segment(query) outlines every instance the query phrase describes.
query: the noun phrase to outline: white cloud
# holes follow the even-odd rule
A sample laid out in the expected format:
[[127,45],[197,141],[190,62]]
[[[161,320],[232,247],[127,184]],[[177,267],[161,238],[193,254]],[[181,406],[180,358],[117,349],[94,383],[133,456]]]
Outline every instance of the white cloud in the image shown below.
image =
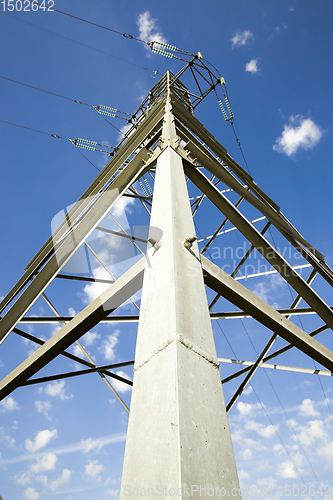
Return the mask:
[[[130,391],[132,388],[132,386],[123,382],[119,381],[116,379],[112,379],[112,384],[114,388],[117,392],[124,393]],[[125,372],[121,371],[117,371],[116,374],[128,380],[132,380],[130,378]]]
[[48,413],[51,410],[52,406],[51,402],[47,401],[35,401],[35,405],[38,413],[43,413],[45,417],[49,420],[51,419],[51,418]]
[[16,479],[17,483],[23,485],[30,484],[31,482],[31,475],[29,471],[22,473],[22,475]]
[[57,479],[51,482],[50,483],[50,488],[53,492],[54,491],[64,484],[70,481],[70,480],[72,473],[73,472],[66,468],[64,469],[63,470],[62,475]]
[[93,450],[96,449],[99,451],[101,449],[102,445],[101,441],[99,439],[95,439],[89,438],[85,440],[83,438],[81,441],[81,448],[83,453],[88,453]]
[[2,402],[1,400],[0,406],[2,410],[2,412],[7,411],[12,411],[20,408],[17,402],[11,397],[6,397]]
[[115,216],[114,217],[118,219],[118,218],[123,216],[127,213],[131,213],[130,209],[130,205],[136,204],[135,203],[135,199],[128,197],[126,197],[122,196],[118,201],[113,208],[111,213]]
[[40,388],[40,392],[44,392],[49,396],[54,398],[58,397],[62,400],[72,399],[73,395],[66,395],[65,392],[65,383],[67,383],[63,380],[58,382],[57,381],[47,384],[45,388]]
[[[111,285],[106,283],[101,283],[96,281],[85,285],[83,290],[80,294],[84,303],[89,304],[104,292]],[[93,270],[94,278],[99,279],[108,280],[112,280],[112,278],[108,272],[103,267],[99,267]],[[103,261],[103,255],[99,254],[99,258]],[[108,254],[108,258],[111,256]]]
[[300,416],[305,417],[319,417],[320,415],[319,411],[317,411],[314,407],[314,402],[310,399],[305,399],[300,406],[299,411]]
[[107,339],[104,340],[98,350],[103,353],[104,356],[106,360],[113,361],[115,358],[115,348],[118,342],[118,338],[120,331],[121,330],[117,330],[110,335],[109,335]]
[[[126,433],[118,433],[115,434],[104,436],[94,439],[89,438],[85,440],[83,439],[78,442],[71,443],[67,445],[53,449],[52,452],[58,456],[66,454],[76,453],[78,452],[87,453],[93,449],[100,451],[103,447],[113,445],[113,444],[126,441]],[[34,454],[28,453],[29,454],[19,455],[12,458],[6,458],[0,459],[0,465],[3,466],[22,462],[35,460],[36,456],[42,456],[43,453],[37,454],[39,453]]]
[[100,334],[96,332],[87,332],[82,338],[82,343],[87,346],[91,346],[95,341],[101,337],[101,334]]
[[293,461],[289,460],[288,460],[278,464],[278,467],[277,474],[284,478],[290,478],[290,479],[299,477],[298,476],[298,474],[296,470],[296,465]]
[[251,420],[247,422],[245,426],[247,430],[251,430],[256,432],[260,435],[265,438],[270,438],[276,435],[276,431],[278,430],[279,426],[275,426],[271,425],[265,426],[262,424],[258,422],[252,421]]
[[38,475],[37,477],[36,475],[36,480],[41,483],[45,488],[48,484],[48,477],[44,475]]
[[39,493],[33,488],[30,487],[25,490],[24,496],[26,500],[38,500],[40,497]]
[[252,452],[251,448],[245,448],[241,453],[241,457],[245,460],[251,460],[252,458]]
[[[167,41],[163,34],[160,32],[159,28],[155,24],[157,20],[152,18],[148,10],[139,15],[137,22],[137,24],[139,27],[139,35],[140,39],[148,42],[157,41],[164,43],[168,42]],[[145,47],[149,50],[148,46]]]
[[49,453],[37,459],[36,463],[31,466],[30,468],[31,472],[35,473],[36,474],[40,472],[53,470],[54,469],[57,462],[57,456],[53,453]]
[[251,61],[247,63],[245,67],[245,71],[249,72],[253,74],[258,72],[259,71],[258,64],[258,59],[252,59]]
[[242,394],[247,396],[251,394],[253,390],[251,385],[248,385],[245,389]]
[[278,308],[278,304],[276,301],[280,294],[284,292],[284,287],[286,287],[286,281],[281,276],[277,274],[273,274],[272,276],[267,276],[261,281],[260,281],[254,286],[253,291],[257,296],[270,305],[275,308]]
[[13,448],[15,444],[15,438],[10,438],[9,436],[5,436],[5,439],[10,447]]
[[262,405],[259,403],[246,403],[240,402],[238,403],[237,404],[237,409],[239,412],[241,416],[247,416],[257,410],[262,408]]
[[252,32],[248,30],[245,30],[241,33],[239,32],[231,39],[232,43],[232,48],[237,47],[244,46],[248,41],[254,37],[253,33]]
[[[117,138],[118,141],[120,141],[132,126],[133,125],[129,123],[124,125],[120,128],[120,133]],[[132,134],[131,132],[130,136]],[[134,133],[134,128],[133,131]]]
[[76,312],[74,308],[70,307],[68,309],[68,315],[70,316],[74,316],[72,317],[76,316],[77,313]]
[[27,438],[25,441],[26,448],[29,452],[33,453],[38,450],[42,448],[43,448],[49,444],[49,442],[57,437],[57,431],[54,429],[53,431],[47,430],[39,431],[35,438],[34,443],[31,439]]
[[333,471],[333,443],[332,441],[326,444],[326,445],[319,448],[317,450],[318,455],[325,458],[327,462],[327,468],[331,468]]
[[250,477],[249,473],[244,470],[242,470],[242,469],[238,471],[238,476],[240,480],[246,479]]
[[318,143],[323,135],[323,131],[309,118],[304,118],[299,115],[290,117],[290,124],[285,125],[281,137],[278,138],[273,146],[273,150],[284,153],[290,157],[301,148],[305,150],[314,148]]
[[110,489],[106,491],[106,494],[112,496],[117,496],[119,492],[119,490]]
[[99,464],[98,460],[95,460],[87,462],[89,463],[85,465],[85,475],[89,478],[97,478],[105,468],[105,466],[101,464]]
[[308,422],[306,426],[299,426],[297,430],[298,431],[297,436],[293,436],[293,440],[297,440],[304,446],[310,446],[315,443],[320,439],[325,439],[326,437],[325,423],[320,420],[313,420]]

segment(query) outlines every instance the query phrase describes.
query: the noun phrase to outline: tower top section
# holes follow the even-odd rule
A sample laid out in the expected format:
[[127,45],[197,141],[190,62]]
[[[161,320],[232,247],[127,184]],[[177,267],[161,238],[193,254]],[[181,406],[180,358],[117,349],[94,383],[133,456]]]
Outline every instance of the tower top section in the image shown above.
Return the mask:
[[177,76],[173,75],[169,70],[165,74],[150,91],[148,95],[148,108],[152,108],[154,106],[159,102],[164,99],[168,96],[173,96],[185,106],[189,110],[193,113],[193,106],[190,98],[190,94],[187,88],[182,83]]

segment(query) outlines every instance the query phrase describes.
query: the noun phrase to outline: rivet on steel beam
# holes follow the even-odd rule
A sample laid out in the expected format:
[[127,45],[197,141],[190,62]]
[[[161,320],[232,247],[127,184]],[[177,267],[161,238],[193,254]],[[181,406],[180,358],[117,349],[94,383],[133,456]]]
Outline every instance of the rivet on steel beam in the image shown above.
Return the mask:
[[159,241],[152,238],[149,238],[148,241],[152,246],[154,248],[157,250],[158,249],[162,246],[162,243]]
[[197,240],[197,237],[196,236],[192,236],[192,237],[186,239],[183,244],[185,248],[190,249],[195,241]]

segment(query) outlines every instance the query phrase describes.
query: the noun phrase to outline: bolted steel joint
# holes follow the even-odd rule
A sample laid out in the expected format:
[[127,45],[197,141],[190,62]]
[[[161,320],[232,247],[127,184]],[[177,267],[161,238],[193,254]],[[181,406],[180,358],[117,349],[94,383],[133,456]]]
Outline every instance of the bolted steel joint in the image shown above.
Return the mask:
[[197,240],[197,237],[195,236],[193,236],[189,238],[186,238],[183,244],[185,248],[190,249],[195,241]]

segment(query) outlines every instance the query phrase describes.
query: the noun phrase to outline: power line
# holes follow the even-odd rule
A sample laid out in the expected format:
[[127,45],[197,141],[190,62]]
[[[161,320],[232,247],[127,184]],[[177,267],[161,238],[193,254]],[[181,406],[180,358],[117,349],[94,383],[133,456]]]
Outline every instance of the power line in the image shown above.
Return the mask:
[[[155,43],[168,49],[188,55],[192,57],[195,55],[191,53],[165,43],[163,43],[156,41],[151,41],[151,42],[144,40],[138,38],[130,34],[118,31],[110,28],[103,25],[98,24],[82,18],[57,9],[53,9],[53,11],[57,12],[72,18],[80,21],[111,32],[122,36],[126,38],[140,42],[150,47],[152,51],[161,52],[159,48],[156,49],[154,46]],[[29,0],[31,4],[32,2],[38,5],[42,5],[36,0]]]
[[[41,134],[50,136],[54,138],[66,140],[70,142],[75,146],[76,146],[75,142],[73,140],[59,136],[55,134],[52,134],[25,126],[10,122],[3,120],[0,119],[0,122],[21,128],[36,132]],[[75,149],[96,169],[99,171],[101,170],[89,160],[77,147]]]
[[12,125],[17,127],[22,128],[39,133],[50,136],[55,138],[62,139],[70,141],[70,139],[59,136],[60,135],[53,134],[38,130],[39,129],[34,129],[30,127],[25,126],[10,122],[3,120],[0,119],[0,122]]
[[[5,77],[0,75],[0,78],[20,85],[52,95],[61,98],[71,101],[78,104],[82,104],[93,108],[101,114],[107,114],[113,117],[122,119],[127,120],[127,118],[115,115],[116,112],[125,114],[129,116],[133,114],[126,112],[113,108],[109,108],[105,106],[100,105],[96,106],[86,103],[82,101],[65,96],[37,87],[21,82]],[[111,114],[109,113],[105,113],[102,108],[113,110],[115,112]]]
[[46,32],[50,33],[54,35],[72,42],[82,46],[98,52],[127,63],[140,68],[146,71],[163,76],[162,74],[157,71],[142,66],[138,64],[120,57],[114,55],[81,42],[75,40],[39,26],[24,20],[20,19],[5,12],[0,12],[3,14],[14,19],[24,23],[35,27]]
[[[49,133],[18,124],[0,119],[0,122],[7,124],[39,133],[50,136],[54,138],[66,140],[70,142],[76,146],[82,148],[109,154],[111,154],[116,148],[108,145],[102,144],[96,142],[78,138],[79,139],[71,139],[62,137],[56,134]],[[112,149],[112,152],[98,149],[94,146],[99,146],[106,147]]]
[[[122,36],[126,38],[133,39],[142,43],[149,45],[149,42],[144,41],[129,34],[120,32],[116,30],[107,27],[87,20],[79,17],[54,8],[53,11],[60,13],[67,16],[86,23],[100,28],[114,33]],[[32,2],[36,4],[41,5],[37,0],[29,0],[31,4]]]
[[[0,78],[30,88],[61,98],[71,101],[78,104],[82,104],[92,108],[97,111],[102,118],[110,125],[120,133],[123,135],[126,135],[122,131],[105,118],[102,108],[107,108],[104,106],[96,106],[85,103],[79,100],[77,100],[43,89],[8,78],[0,75]],[[114,113],[110,114],[111,113],[105,113],[116,118],[122,119],[127,121],[127,118],[118,116]],[[115,110],[116,112],[125,114],[129,116],[133,116],[131,114],[120,110]]]
[[[188,55],[192,57],[195,55],[191,53],[186,51],[185,51],[174,46],[156,41],[148,41],[140,39],[130,34],[118,31],[110,28],[103,25],[98,24],[82,18],[57,9],[52,10],[56,12],[67,16],[80,21],[94,26],[122,36],[126,38],[140,42],[144,44],[149,47],[153,51],[165,55],[168,57],[174,57],[181,60],[187,61],[172,54],[167,55],[169,50],[165,51],[165,48],[184,54]],[[27,0],[31,3],[41,6],[41,4],[35,0]],[[154,47],[154,43],[164,47],[163,50]]]

